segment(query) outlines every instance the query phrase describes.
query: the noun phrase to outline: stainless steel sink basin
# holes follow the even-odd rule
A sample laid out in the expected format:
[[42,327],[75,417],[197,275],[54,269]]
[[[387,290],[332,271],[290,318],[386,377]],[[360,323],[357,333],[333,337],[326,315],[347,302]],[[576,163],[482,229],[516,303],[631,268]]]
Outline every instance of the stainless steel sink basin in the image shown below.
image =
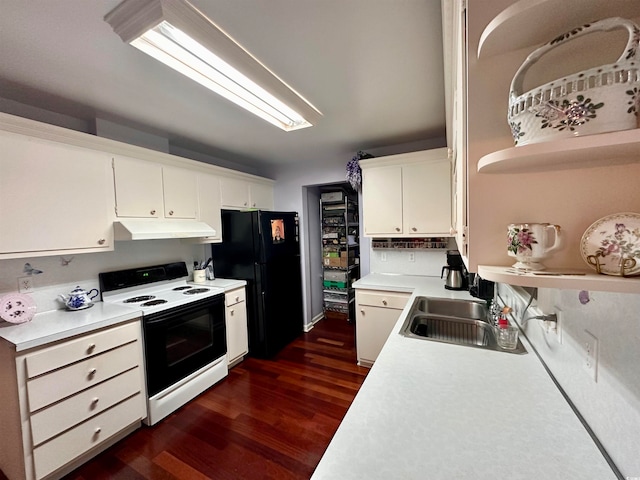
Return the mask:
[[444,299],[425,297],[416,297],[407,318],[401,329],[400,333],[407,337],[473,347],[518,354],[527,353],[519,339],[516,350],[503,349],[497,344],[494,328],[488,321],[488,312],[485,303],[463,300]]

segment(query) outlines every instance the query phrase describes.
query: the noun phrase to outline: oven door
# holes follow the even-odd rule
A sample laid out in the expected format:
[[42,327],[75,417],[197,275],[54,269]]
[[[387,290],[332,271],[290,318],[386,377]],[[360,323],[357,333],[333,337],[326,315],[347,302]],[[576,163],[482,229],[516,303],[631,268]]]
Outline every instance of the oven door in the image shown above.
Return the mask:
[[149,398],[203,367],[226,355],[226,333],[224,311],[224,294],[214,296],[164,311],[144,316],[143,321],[144,325],[145,357],[148,393]]

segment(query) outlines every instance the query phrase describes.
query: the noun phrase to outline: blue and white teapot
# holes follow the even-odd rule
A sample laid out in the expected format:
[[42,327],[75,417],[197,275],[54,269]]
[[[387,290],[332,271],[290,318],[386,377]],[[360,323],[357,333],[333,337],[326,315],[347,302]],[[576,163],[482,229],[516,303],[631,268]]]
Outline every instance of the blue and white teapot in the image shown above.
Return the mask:
[[[99,292],[97,289],[92,289],[87,291],[78,286],[73,290],[71,291],[69,295],[59,295],[59,299],[64,302],[68,310],[79,310],[91,307],[93,305],[92,300],[98,296]],[[93,296],[91,292],[95,292]]]

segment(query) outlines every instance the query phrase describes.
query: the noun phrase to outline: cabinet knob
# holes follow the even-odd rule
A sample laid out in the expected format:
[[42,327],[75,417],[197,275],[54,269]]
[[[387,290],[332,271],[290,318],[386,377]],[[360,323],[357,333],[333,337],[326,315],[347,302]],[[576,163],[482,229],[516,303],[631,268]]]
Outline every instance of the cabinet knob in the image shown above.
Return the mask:
[[91,401],[91,407],[92,409],[96,407],[99,401],[99,399],[98,397],[94,397]]
[[96,436],[100,434],[101,432],[101,427],[96,427],[94,431],[94,433]]
[[239,302],[240,298],[239,296],[236,296],[235,299],[236,302]]
[[382,303],[382,304],[386,306],[388,304],[387,300],[384,300],[383,298]]
[[399,227],[397,227],[394,229],[398,232],[402,231],[401,230]]
[[457,230],[455,228],[451,227],[449,231],[450,235],[455,235],[457,234]]
[[105,244],[106,240],[107,239],[99,239],[98,242],[99,245],[101,245]]
[[95,349],[96,346],[95,343],[90,343],[87,348],[87,353],[92,353]]
[[170,209],[169,214],[171,217],[174,213],[174,211],[172,210],[171,211]]
[[416,227],[412,227],[411,229],[414,233],[415,231],[416,233],[417,229]]
[[154,209],[150,211],[151,216],[152,215],[155,215],[156,214],[156,210]]
[[97,371],[97,369],[95,368],[91,368],[88,373],[89,377],[94,377],[96,375]]
[[247,202],[244,202],[243,205],[246,206],[247,206]]
[[230,316],[233,316],[235,312],[234,311],[232,308],[230,311]]

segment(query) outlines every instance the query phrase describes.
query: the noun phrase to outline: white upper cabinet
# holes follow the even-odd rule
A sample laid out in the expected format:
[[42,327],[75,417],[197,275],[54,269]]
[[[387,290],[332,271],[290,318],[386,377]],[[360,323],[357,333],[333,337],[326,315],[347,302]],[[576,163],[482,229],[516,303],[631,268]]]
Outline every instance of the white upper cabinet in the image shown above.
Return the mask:
[[181,168],[163,166],[162,168],[164,199],[164,205],[165,217],[170,218],[178,218],[195,219],[197,216],[197,176],[196,172]]
[[115,182],[116,212],[118,217],[153,218],[160,218],[164,216],[163,201],[162,165],[121,156],[117,156],[113,160]]
[[221,197],[221,204],[222,208],[237,209],[254,209],[273,210],[273,186],[270,184],[254,182],[245,179],[226,177],[220,177]]
[[361,164],[363,175],[363,183],[362,190],[364,235],[371,236],[410,237],[449,236],[451,231],[451,169],[447,148],[363,160]]
[[106,153],[9,132],[0,132],[0,236],[0,258],[32,256],[60,253],[74,253],[113,250],[113,218],[113,183],[110,166],[110,156]]
[[181,168],[165,166],[155,163],[117,155],[113,160],[114,165],[116,206],[117,217],[152,218],[180,218],[195,219],[197,215],[197,189],[196,172]]

